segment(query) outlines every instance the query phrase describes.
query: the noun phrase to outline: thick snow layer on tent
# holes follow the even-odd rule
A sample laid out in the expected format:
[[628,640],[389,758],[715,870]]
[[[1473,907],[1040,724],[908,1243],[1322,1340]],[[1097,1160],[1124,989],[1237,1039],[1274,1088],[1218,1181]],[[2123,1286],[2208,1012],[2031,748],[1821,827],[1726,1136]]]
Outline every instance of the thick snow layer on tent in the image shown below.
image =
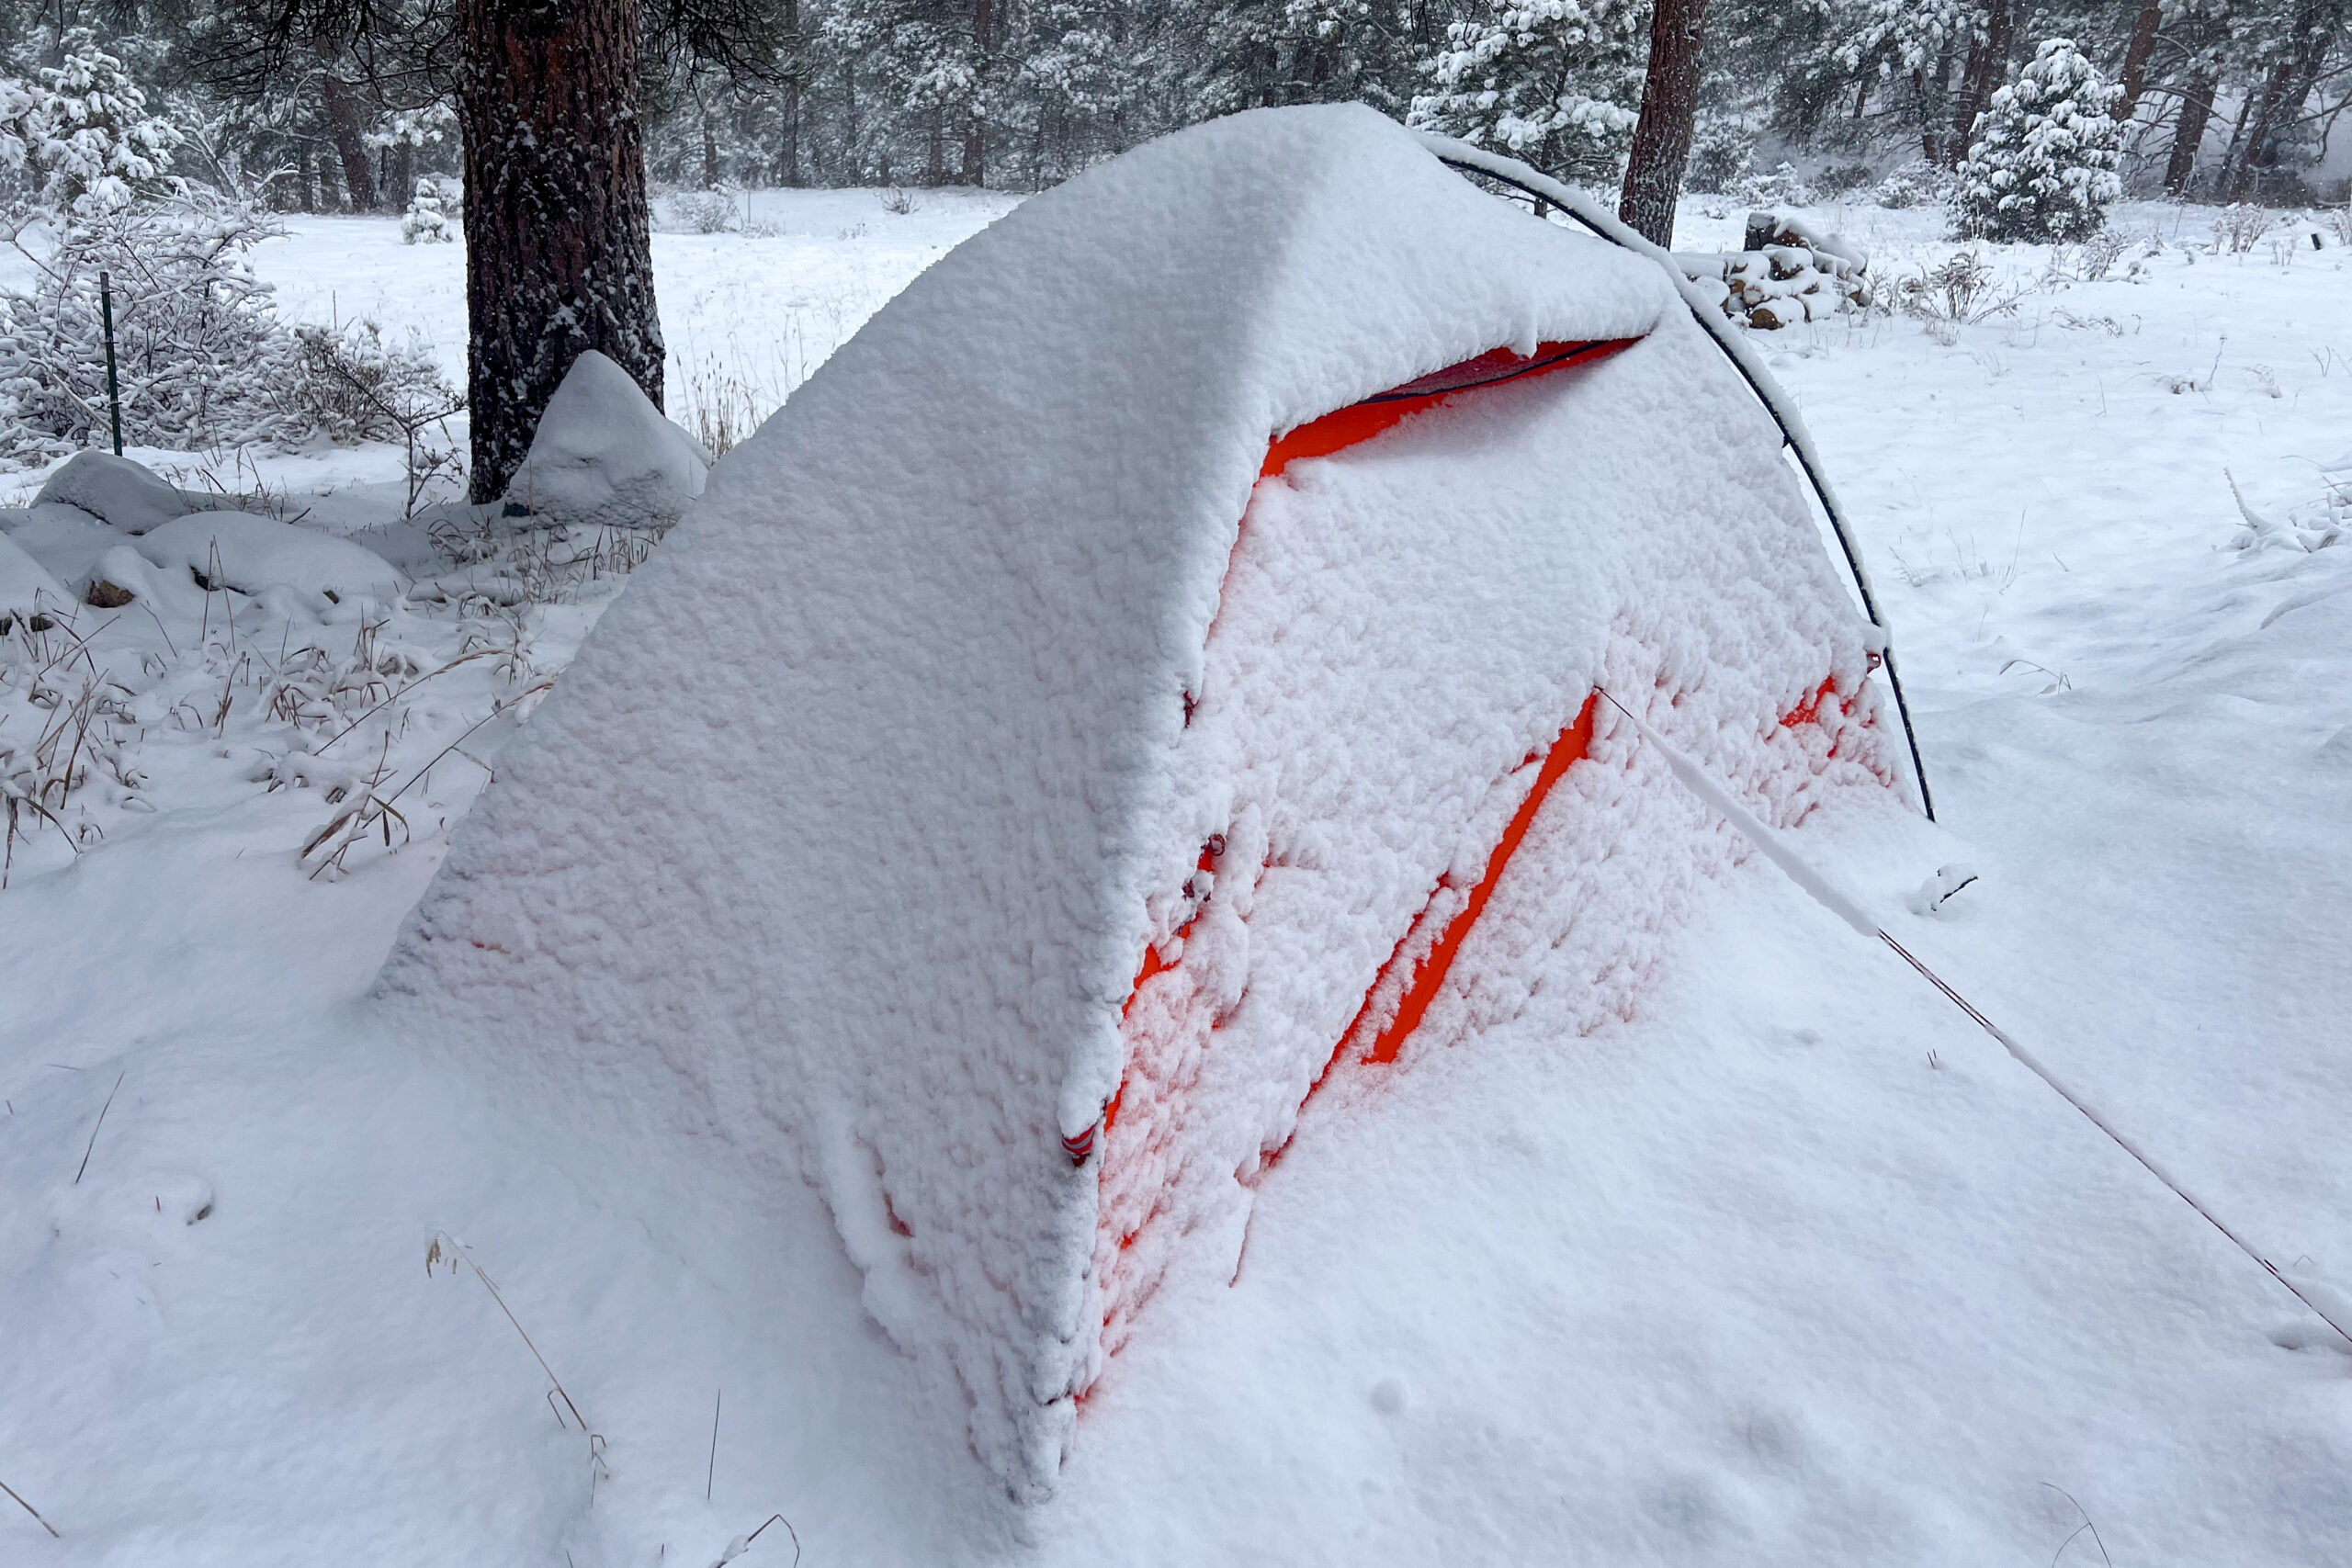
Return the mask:
[[703,489],[710,459],[682,428],[667,420],[624,368],[606,355],[591,349],[577,357],[547,405],[525,462],[509,483],[504,499],[551,523],[627,526],[673,522]]
[[[387,969],[384,987],[582,1117],[661,1115],[676,1133],[780,1148],[820,1184],[883,1326],[963,1386],[977,1451],[1020,1495],[1049,1487],[1085,1393],[1170,1269],[1236,1266],[1250,1188],[1318,1084],[1358,1084],[1517,1010],[1537,985],[1576,985],[1589,1022],[1628,1010],[1696,881],[1736,851],[1593,691],[1601,684],[1785,827],[1839,793],[1893,801],[1863,624],[1838,581],[1767,418],[1651,264],[1485,197],[1368,109],[1256,111],[1167,137],[1032,200],[922,275],[712,475],[708,495],[598,628],[474,812]],[[1497,350],[1557,367],[1438,398],[1354,446],[1270,441]]]
[[36,498],[36,502],[61,502],[76,506],[126,532],[139,535],[193,510],[179,491],[140,463],[110,454],[87,449],[74,456],[47,479]]

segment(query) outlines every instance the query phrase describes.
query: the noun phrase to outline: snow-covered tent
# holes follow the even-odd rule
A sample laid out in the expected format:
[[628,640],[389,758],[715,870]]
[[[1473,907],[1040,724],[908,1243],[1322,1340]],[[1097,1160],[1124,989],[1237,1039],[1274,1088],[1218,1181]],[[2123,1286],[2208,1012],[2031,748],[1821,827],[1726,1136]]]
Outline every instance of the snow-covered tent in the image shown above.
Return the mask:
[[1255,1180],[1290,1144],[1310,1095],[1346,1099],[1520,1009],[1536,987],[1577,988],[1588,1029],[1634,1009],[1663,940],[1739,846],[1665,771],[1612,703],[1633,709],[1783,828],[1828,804],[1908,796],[1871,670],[1880,643],[1827,553],[1773,422],[1652,261],[1495,200],[1369,109],[1259,110],[1169,136],[1029,201],[923,273],[711,475],[705,499],[612,610],[507,759],[401,942],[383,985],[555,1096],[665,1117],[676,1133],[780,1154],[820,1184],[888,1333],[962,1382],[977,1451],[1020,1495],[1049,1489],[1088,1393],[1170,1270],[1235,1269]]

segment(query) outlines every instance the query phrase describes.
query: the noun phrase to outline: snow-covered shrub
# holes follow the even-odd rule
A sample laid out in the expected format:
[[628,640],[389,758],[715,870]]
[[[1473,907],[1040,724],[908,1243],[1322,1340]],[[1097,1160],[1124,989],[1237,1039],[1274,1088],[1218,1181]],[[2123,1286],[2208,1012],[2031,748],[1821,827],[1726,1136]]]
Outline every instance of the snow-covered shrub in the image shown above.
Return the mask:
[[1735,182],[1730,193],[1742,201],[1758,207],[1803,207],[1814,205],[1818,198],[1818,192],[1785,161],[1770,173],[1750,174]]
[[453,243],[458,238],[458,188],[456,180],[423,175],[417,181],[400,230],[405,244]]
[[2274,214],[2253,204],[2231,203],[2217,215],[2213,223],[2214,252],[2239,254],[2250,253],[2263,235],[2273,227]]
[[1646,57],[1647,9],[1628,0],[1488,0],[1469,17],[1448,24],[1446,40],[1428,64],[1434,92],[1415,97],[1408,121],[1417,129],[1433,130],[1522,158],[1545,172],[1565,178],[1614,178],[1630,142]]
[[1706,194],[1724,194],[1749,170],[1757,140],[1755,130],[1736,118],[1720,118],[1702,121],[1697,130],[1690,155],[1685,184],[1690,191]]
[[60,63],[40,68],[29,81],[0,77],[0,166],[20,181],[19,197],[84,218],[120,209],[140,198],[165,194],[174,185],[164,171],[183,135],[169,120],[148,114],[146,98],[117,57],[98,48],[90,30],[66,31]]
[[1953,179],[1949,172],[1924,159],[1916,159],[1896,167],[1874,186],[1871,197],[1878,206],[1896,209],[1946,205],[1953,195]]
[[2013,83],[1996,91],[1973,130],[1973,141],[1958,172],[1957,218],[1963,234],[1999,241],[2072,242],[2086,238],[2104,225],[2106,208],[2122,194],[2118,171],[2121,129],[2108,112],[2120,88],[2106,82],[2069,39],[2046,39]]
[[1871,188],[1878,177],[1870,164],[1857,162],[1827,167],[1814,177],[1815,189],[1823,197],[1834,197]]
[[260,209],[193,191],[165,201],[144,201],[56,223],[21,225],[8,239],[29,267],[33,285],[22,294],[0,294],[0,461],[36,463],[97,443],[108,419],[97,278],[111,273],[125,443],[186,449],[260,442],[287,446],[321,435],[338,440],[401,438],[401,423],[391,411],[452,401],[431,361],[418,349],[384,346],[371,324],[297,332],[277,318],[264,284],[243,260],[250,246],[277,231]]
[[678,231],[708,234],[733,231],[741,226],[741,215],[734,192],[722,188],[681,193],[669,199],[669,227]]
[[1974,251],[1963,251],[1903,282],[1900,290],[1905,311],[1928,322],[1952,325],[1976,324],[2011,310],[2026,291],[2022,288],[2002,289],[1997,272]]

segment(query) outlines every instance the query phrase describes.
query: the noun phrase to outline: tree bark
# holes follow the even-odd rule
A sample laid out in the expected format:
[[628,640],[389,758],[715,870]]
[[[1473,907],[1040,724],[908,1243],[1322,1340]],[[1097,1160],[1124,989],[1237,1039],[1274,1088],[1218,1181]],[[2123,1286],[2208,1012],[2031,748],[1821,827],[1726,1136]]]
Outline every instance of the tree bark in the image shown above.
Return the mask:
[[2145,86],[2148,68],[2154,53],[2162,20],[2162,0],[2143,0],[2127,49],[2120,79],[2122,91],[2110,108],[2111,118],[2120,124],[2132,120]]
[[330,72],[322,73],[322,93],[330,135],[342,168],[344,187],[353,213],[374,211],[378,205],[377,191],[365,139],[361,100],[357,91]]
[[664,348],[655,305],[639,99],[641,75],[639,0],[466,0],[461,10],[460,117],[464,164],[463,209],[468,282],[472,498],[494,501],[521,466],[548,400],[580,353],[594,347],[618,362],[658,407],[663,400]]
[[1947,150],[1947,164],[1955,168],[1967,157],[1976,120],[2006,76],[2014,32],[2013,0],[1990,0],[1985,11],[1984,33],[1969,51],[1957,100],[1952,137]]
[[[961,177],[966,186],[979,186],[984,184],[985,103],[978,88],[970,105],[963,147]],[[993,0],[973,0],[972,36],[976,77],[980,84],[986,82],[993,40]]]
[[387,211],[405,212],[414,195],[415,177],[415,143],[403,140],[392,149],[390,186],[385,194]]
[[2165,190],[2177,196],[2185,193],[2193,175],[2197,156],[2211,118],[2216,80],[2211,71],[2200,71],[2191,76],[2185,89],[2164,182]]
[[2242,200],[2254,192],[2260,172],[2277,165],[2271,148],[2272,139],[2293,121],[2325,69],[2329,57],[2346,27],[2348,6],[2342,0],[2303,0],[2295,15],[2293,51],[2275,63],[2249,101],[2251,118],[2224,174],[2224,200]]
[[1655,0],[1647,72],[1620,203],[1620,217],[1629,226],[1661,247],[1670,247],[1679,197],[1693,134],[1708,0]]

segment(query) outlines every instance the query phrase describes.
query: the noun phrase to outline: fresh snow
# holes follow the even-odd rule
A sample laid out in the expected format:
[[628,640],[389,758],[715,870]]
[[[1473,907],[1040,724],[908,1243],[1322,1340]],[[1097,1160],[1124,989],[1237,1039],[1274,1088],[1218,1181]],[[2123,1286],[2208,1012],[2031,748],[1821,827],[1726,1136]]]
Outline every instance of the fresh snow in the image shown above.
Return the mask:
[[[320,647],[314,701],[359,716],[357,626],[244,605],[231,653],[219,592],[184,610],[98,612],[138,712],[144,810],[91,796],[97,839],[77,859],[45,828],[18,841],[0,921],[17,983],[0,988],[1,1476],[60,1529],[55,1541],[0,1497],[0,1561],[707,1563],[781,1509],[813,1562],[2090,1562],[2086,1516],[2116,1563],[2313,1563],[2352,1550],[2352,1361],[2325,1328],[1932,992],[1757,858],[1729,871],[1658,948],[1628,1016],[1584,1034],[1582,986],[1546,983],[1512,1016],[1357,1093],[1318,1095],[1256,1198],[1239,1274],[1173,1272],[1094,1391],[1053,1502],[1016,1511],[967,1446],[965,1398],[881,1334],[835,1220],[789,1162],[737,1144],[613,1130],[601,1140],[357,1005],[484,775],[452,752],[401,803],[415,833],[392,854],[372,839],[314,880],[297,851],[336,811],[304,769],[400,784],[503,703],[462,749],[489,761],[612,595],[591,539],[558,564],[508,544],[453,569],[400,521],[397,450],[243,457],[217,480],[379,545],[413,574],[530,577],[531,603],[411,601],[391,633],[421,673],[477,652],[404,698],[402,733],[272,730],[233,660]],[[2352,790],[2352,558],[2339,547],[2249,548],[2225,467],[2255,515],[2319,535],[2352,421],[2342,248],[2213,251],[2210,210],[2126,205],[2109,224],[2130,247],[2097,283],[2074,248],[1983,247],[2015,311],[1970,325],[1850,316],[1751,338],[1803,408],[1889,609],[1944,824],[1821,812],[1789,835],[1812,863],[2087,1096],[2320,1301],[2352,1298],[2343,931]],[[921,193],[911,217],[841,192],[757,195],[793,234],[656,237],[678,394],[693,370],[780,393],[941,248],[1003,208]],[[402,247],[394,221],[319,220],[260,254],[288,309],[366,310],[461,344],[456,247]],[[1890,285],[1952,254],[1932,211],[1812,213],[1865,247]],[[684,803],[714,782],[692,755],[642,756],[649,791]],[[1744,213],[1687,210],[1678,251],[1736,248]],[[66,525],[116,549],[138,543],[47,508],[0,518],[12,541]],[[1924,879],[1958,862],[1983,874],[1930,915],[1908,908]],[[705,673],[764,723],[756,677],[715,650]],[[436,1235],[489,1271],[514,1323],[473,1276],[424,1267]],[[518,1322],[601,1438],[567,1430]],[[51,719],[11,690],[0,746]],[[193,489],[202,458],[133,453]],[[789,1561],[780,1525],[739,1561]]]
[[523,464],[506,488],[506,506],[557,524],[602,527],[673,524],[703,490],[711,457],[657,408],[627,372],[605,355],[592,349],[580,354],[549,400]]

